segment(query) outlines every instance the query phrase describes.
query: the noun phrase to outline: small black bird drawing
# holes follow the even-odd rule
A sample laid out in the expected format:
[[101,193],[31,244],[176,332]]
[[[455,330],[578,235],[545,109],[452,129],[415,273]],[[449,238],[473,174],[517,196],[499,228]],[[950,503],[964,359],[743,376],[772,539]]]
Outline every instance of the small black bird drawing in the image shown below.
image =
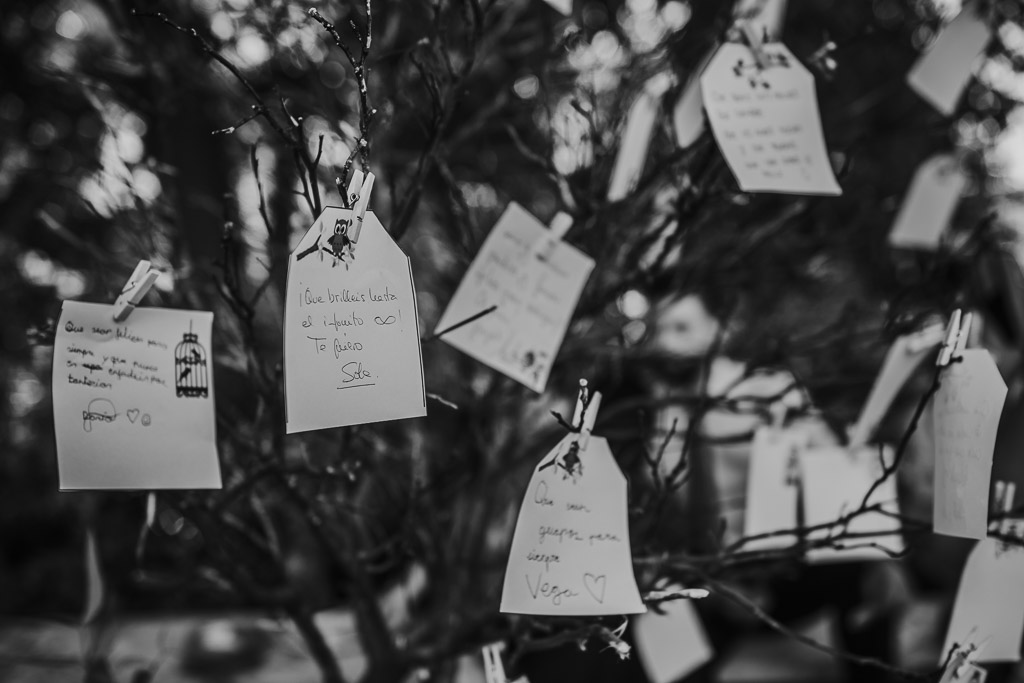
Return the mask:
[[186,367],[181,373],[179,376],[178,381],[180,382],[190,375],[191,371],[191,367]]

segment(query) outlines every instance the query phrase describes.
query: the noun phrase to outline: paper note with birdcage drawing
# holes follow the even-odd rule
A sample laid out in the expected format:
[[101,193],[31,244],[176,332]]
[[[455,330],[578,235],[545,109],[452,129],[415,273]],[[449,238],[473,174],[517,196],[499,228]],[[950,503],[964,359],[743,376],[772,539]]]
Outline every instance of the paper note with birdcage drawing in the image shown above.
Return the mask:
[[151,489],[220,488],[221,480],[216,448],[214,397],[210,354],[213,313],[144,307],[136,308],[124,322],[114,323],[111,305],[65,301],[63,306],[54,346],[53,385],[54,416],[61,489]]

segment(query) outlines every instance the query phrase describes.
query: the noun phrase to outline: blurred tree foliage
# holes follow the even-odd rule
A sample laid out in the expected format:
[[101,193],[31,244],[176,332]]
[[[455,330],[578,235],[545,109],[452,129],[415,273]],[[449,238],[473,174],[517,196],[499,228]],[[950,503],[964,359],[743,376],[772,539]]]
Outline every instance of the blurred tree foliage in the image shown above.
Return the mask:
[[[540,0],[379,0],[365,6],[356,2],[263,0],[6,0],[0,7],[0,231],[1,380],[9,400],[1,403],[0,613],[67,618],[82,608],[82,529],[95,526],[110,587],[109,612],[228,605],[260,606],[292,616],[316,653],[312,612],[341,602],[354,606],[371,666],[368,680],[393,680],[509,635],[536,648],[604,631],[586,623],[511,619],[496,612],[508,536],[528,472],[562,429],[548,412],[570,413],[577,377],[590,377],[608,398],[600,420],[638,488],[651,435],[652,383],[693,384],[701,359],[668,357],[649,344],[662,304],[696,293],[725,327],[721,351],[749,367],[791,370],[837,430],[854,419],[889,340],[960,305],[986,310],[990,333],[1017,347],[1024,334],[1000,208],[1015,193],[994,150],[1014,111],[1024,44],[1019,1],[984,2],[998,28],[984,67],[952,120],[941,117],[905,86],[905,73],[951,8],[909,0],[809,0],[791,3],[781,37],[815,73],[825,134],[844,192],[838,199],[741,193],[708,131],[687,149],[677,148],[671,126],[672,101],[705,55],[750,7],[717,0],[579,0],[569,20]],[[576,218],[568,239],[598,260],[544,396],[537,396],[436,341],[424,342],[429,418],[284,437],[280,383],[282,298],[287,253],[323,206],[338,204],[353,165],[377,174],[372,208],[412,258],[424,330],[431,329],[479,245],[509,201],[518,201],[544,221],[564,209]],[[63,298],[110,302],[140,257],[168,272],[147,304],[214,310],[219,444],[226,485],[224,492],[160,494],[156,527],[142,545],[143,494],[57,494],[48,385],[51,329]],[[885,238],[914,170],[929,154],[955,148],[973,181],[942,247],[935,253],[893,251]],[[639,187],[623,202],[604,199],[626,112],[649,77],[666,70],[674,74]],[[415,566],[423,570],[427,587],[398,639],[373,597]],[[665,537],[639,534],[637,553],[679,552]],[[658,505],[638,494],[633,521],[643,530]],[[335,27],[350,58],[309,8]],[[1015,378],[1017,357],[1009,353],[1002,369]],[[645,587],[669,568],[643,573]],[[365,67],[365,97],[353,66]],[[696,568],[728,573],[728,562]],[[322,657],[327,681],[339,675]]]

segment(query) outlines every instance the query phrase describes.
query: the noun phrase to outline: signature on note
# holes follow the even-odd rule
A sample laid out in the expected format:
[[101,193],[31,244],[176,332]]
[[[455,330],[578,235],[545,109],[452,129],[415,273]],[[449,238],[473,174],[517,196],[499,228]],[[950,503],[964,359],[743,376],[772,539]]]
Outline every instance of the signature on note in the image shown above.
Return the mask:
[[109,399],[102,398],[98,398],[90,401],[83,413],[83,428],[85,432],[91,432],[93,423],[95,422],[106,423],[111,423],[115,421],[117,417],[116,409],[114,405]]

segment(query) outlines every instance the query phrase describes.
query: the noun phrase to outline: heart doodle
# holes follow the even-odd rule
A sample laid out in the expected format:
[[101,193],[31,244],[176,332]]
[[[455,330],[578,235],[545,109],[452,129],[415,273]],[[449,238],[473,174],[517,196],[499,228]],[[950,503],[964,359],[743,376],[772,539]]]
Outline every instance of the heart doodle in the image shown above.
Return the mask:
[[139,416],[140,410],[136,408],[126,410],[126,415],[131,423],[134,424]]
[[606,587],[606,575],[596,575],[589,573],[585,573],[583,577],[584,586],[594,599],[603,604]]

